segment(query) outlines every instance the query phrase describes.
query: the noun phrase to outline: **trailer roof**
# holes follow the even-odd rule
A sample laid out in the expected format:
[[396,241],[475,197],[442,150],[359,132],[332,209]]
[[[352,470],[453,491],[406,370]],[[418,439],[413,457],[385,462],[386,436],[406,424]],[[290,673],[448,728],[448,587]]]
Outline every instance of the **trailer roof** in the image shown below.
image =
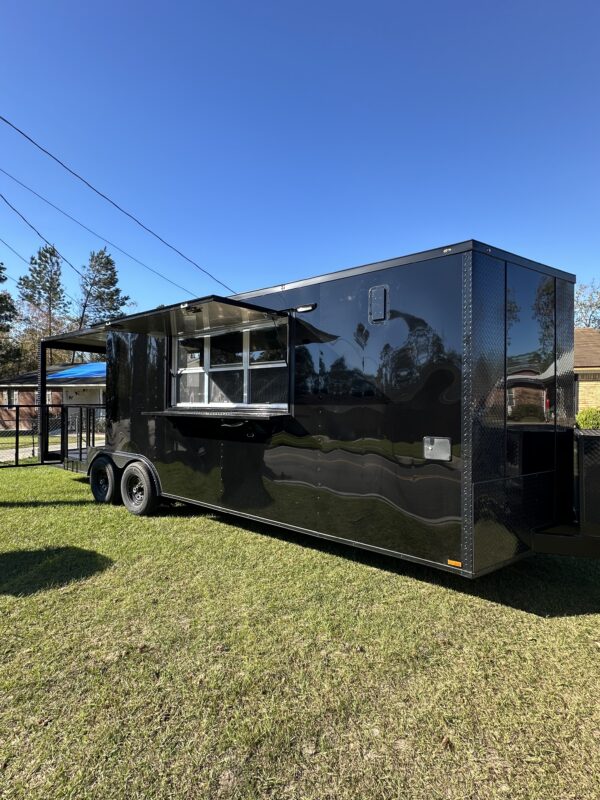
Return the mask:
[[228,298],[212,295],[187,302],[157,308],[127,316],[95,327],[49,337],[43,339],[50,347],[95,352],[105,352],[107,331],[114,330],[165,335],[176,333],[184,333],[191,329],[192,319],[196,331],[237,324],[243,324],[263,318],[271,318],[275,315],[285,316],[289,310],[277,311],[245,302],[251,298],[381,270],[468,251],[476,251],[574,283],[576,279],[575,275],[514,254],[472,239],[454,244],[325,274],[261,289],[235,294]]
[[238,299],[246,299],[267,294],[308,286],[352,276],[410,264],[439,257],[471,251],[475,251],[550,275],[572,283],[576,282],[576,275],[523,257],[472,239],[442,247],[421,251],[403,256],[376,262],[372,262],[362,265],[270,287],[239,293],[232,296]]

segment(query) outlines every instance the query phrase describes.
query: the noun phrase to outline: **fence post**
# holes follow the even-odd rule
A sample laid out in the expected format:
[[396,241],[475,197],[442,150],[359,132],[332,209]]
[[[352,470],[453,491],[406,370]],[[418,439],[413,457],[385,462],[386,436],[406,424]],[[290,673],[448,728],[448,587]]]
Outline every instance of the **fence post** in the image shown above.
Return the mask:
[[61,459],[65,465],[68,457],[68,435],[67,414],[65,414],[65,407],[62,403],[60,407],[61,421],[61,444],[60,448],[61,454]]
[[19,442],[20,420],[20,408],[17,404],[15,408],[16,412],[15,418],[16,424],[15,449],[15,466],[19,466]]
[[82,453],[83,431],[83,409],[80,405],[79,410],[79,427],[78,436],[79,456],[79,460],[82,461]]
[[46,362],[47,346],[46,342],[40,341],[38,349],[38,390],[37,394],[38,414],[38,454],[41,464],[47,459],[48,453],[48,421],[46,411],[46,390],[47,368]]

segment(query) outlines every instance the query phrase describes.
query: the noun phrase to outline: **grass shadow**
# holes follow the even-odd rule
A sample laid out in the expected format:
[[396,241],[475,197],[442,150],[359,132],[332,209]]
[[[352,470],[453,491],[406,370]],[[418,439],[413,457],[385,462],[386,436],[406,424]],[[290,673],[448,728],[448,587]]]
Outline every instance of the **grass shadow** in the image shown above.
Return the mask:
[[[466,596],[475,597],[543,617],[565,617],[600,613],[600,559],[590,559],[536,554],[474,580],[413,562],[260,523],[236,518],[235,524],[253,532],[291,542],[336,556],[448,589]],[[223,519],[232,520],[232,515],[209,512]]]
[[94,503],[93,499],[87,500],[57,500],[35,501],[0,501],[0,509],[5,508],[39,508],[57,506],[77,506],[90,505]]
[[162,501],[151,516],[155,518],[191,517],[196,516],[210,517],[212,516],[217,517],[219,513],[209,509],[203,509],[201,507],[175,501]]
[[19,550],[0,553],[0,594],[19,596],[27,596],[43,590],[52,589],[85,579],[110,567],[113,562],[110,558],[93,551],[70,546],[33,550]]

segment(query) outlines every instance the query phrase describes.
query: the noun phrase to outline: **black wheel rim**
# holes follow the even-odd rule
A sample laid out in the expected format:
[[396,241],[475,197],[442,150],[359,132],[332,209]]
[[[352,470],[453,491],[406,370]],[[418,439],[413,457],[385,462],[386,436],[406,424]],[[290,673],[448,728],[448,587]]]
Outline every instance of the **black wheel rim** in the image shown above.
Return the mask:
[[139,476],[133,474],[128,477],[126,484],[126,490],[128,499],[132,505],[139,506],[143,503],[145,495],[145,488],[143,482]]
[[98,490],[98,494],[102,497],[104,497],[107,495],[109,487],[109,481],[107,472],[105,468],[100,468],[96,474],[96,485]]

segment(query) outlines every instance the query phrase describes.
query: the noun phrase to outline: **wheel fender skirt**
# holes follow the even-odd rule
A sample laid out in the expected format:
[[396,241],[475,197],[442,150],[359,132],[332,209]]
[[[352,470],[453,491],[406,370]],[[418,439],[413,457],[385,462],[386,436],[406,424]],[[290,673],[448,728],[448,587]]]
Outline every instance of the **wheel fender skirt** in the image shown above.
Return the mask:
[[123,470],[128,464],[134,461],[139,461],[145,464],[148,469],[154,481],[157,492],[160,496],[161,492],[161,483],[156,469],[154,465],[149,459],[144,456],[139,454],[118,452],[98,448],[94,448],[94,452],[89,459],[88,464],[88,476],[93,460],[100,455],[107,455],[119,470]]
[[540,532],[533,533],[533,541],[532,548],[534,552],[558,555],[573,556],[579,556],[591,558],[600,558],[600,536],[595,536],[582,534],[566,535],[553,534]]

